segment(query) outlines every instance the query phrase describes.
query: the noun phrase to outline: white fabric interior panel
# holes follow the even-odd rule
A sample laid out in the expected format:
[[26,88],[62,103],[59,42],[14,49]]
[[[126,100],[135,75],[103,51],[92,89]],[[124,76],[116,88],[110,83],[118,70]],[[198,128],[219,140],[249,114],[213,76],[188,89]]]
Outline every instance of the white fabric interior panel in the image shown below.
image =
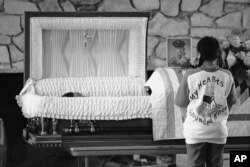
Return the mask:
[[97,76],[122,76],[126,75],[125,69],[125,65],[122,59],[120,52],[121,46],[124,38],[125,32],[125,30],[119,30],[115,29],[117,30],[99,30],[97,31],[98,35],[97,40],[97,44],[99,52],[97,60],[98,60],[97,65]]
[[141,25],[138,29],[138,35],[137,40],[140,40],[138,44],[138,55],[140,55],[135,57],[137,57],[138,73],[140,77],[145,78],[146,78],[146,61],[147,57],[145,56],[147,56],[146,51],[146,45],[147,37],[146,39],[147,33],[145,33],[146,31],[146,26]]
[[129,75],[132,76],[138,77],[145,78],[145,73],[146,67],[145,65],[146,61],[145,44],[145,40],[142,39],[145,38],[145,34],[144,36],[143,33],[139,32],[142,30],[138,29],[141,27],[138,27],[130,30],[129,39],[129,50],[128,48],[129,54]]
[[124,36],[124,38],[122,42],[120,52],[123,63],[124,61],[124,65],[125,75],[127,76],[129,75],[128,68],[129,68],[128,61],[128,50],[129,34],[129,30],[127,30],[123,33],[125,33]]
[[42,31],[41,26],[37,19],[31,18],[30,31],[30,55],[31,53],[30,60],[30,77],[37,80],[42,78],[43,65],[42,62],[43,62],[42,55],[43,51],[42,50]]
[[[38,80],[43,78],[41,77],[68,77],[103,76],[137,76],[145,79],[145,48],[146,30],[147,18],[137,18],[131,17],[127,18],[123,17],[119,18],[113,17],[92,18],[94,17],[69,18],[65,17],[63,18],[53,18],[42,17],[38,18],[31,18],[30,50],[31,78]],[[56,56],[52,61],[53,67],[45,67],[42,62],[44,62],[43,58],[43,54]],[[45,35],[41,32],[47,32],[50,30],[56,30],[55,33],[50,32],[51,34],[50,41],[45,43],[49,39],[44,39]],[[103,41],[100,43],[105,45],[100,48],[104,50],[101,50],[96,49],[96,44],[98,40]],[[44,51],[43,48],[50,48],[50,46],[63,48],[61,49],[51,49],[54,51]],[[93,38],[85,38],[86,31],[92,31]],[[104,60],[107,62],[107,58],[113,59],[115,63],[111,64],[103,64]],[[55,58],[61,58],[58,60],[65,60],[56,63]],[[49,62],[51,59],[47,56],[44,60]],[[66,66],[66,72],[61,67]],[[67,36],[64,32],[63,30],[67,30]],[[97,52],[103,55],[96,55]],[[88,47],[85,46],[87,40]],[[50,68],[52,72],[47,72]],[[98,39],[98,36],[104,40]],[[86,57],[82,58],[81,54]],[[60,43],[62,39],[64,43]],[[101,60],[97,59],[101,56]],[[67,48],[72,45],[72,48]],[[124,55],[127,53],[127,57]],[[60,71],[56,73],[55,71]]]
[[68,72],[66,66],[66,62],[65,55],[63,50],[67,41],[66,40],[68,33],[67,31],[56,30],[52,31],[48,30],[44,30],[43,33],[43,78],[47,78],[64,77],[69,77]]
[[48,17],[41,17],[37,18],[34,18],[40,25],[42,29],[53,29],[70,30],[91,29],[131,29],[140,26],[142,26],[142,24],[146,25],[147,23],[147,18],[129,17],[81,17],[77,18],[71,17],[59,17],[52,17],[54,18]]
[[66,54],[68,65],[69,73],[69,77],[84,77],[95,76],[96,72],[95,65],[93,57],[91,53],[91,49],[92,49],[95,36],[96,32],[95,30],[72,30],[70,31],[69,32],[69,40],[68,44],[66,48],[67,49]]

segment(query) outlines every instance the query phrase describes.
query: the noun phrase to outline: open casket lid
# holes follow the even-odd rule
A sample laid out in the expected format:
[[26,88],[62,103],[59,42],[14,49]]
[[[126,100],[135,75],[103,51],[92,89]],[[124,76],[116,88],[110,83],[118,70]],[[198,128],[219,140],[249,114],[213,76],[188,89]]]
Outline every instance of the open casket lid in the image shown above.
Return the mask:
[[[25,18],[25,82],[29,77],[35,80],[39,80],[44,78],[63,77],[70,77],[74,71],[69,72],[70,69],[69,64],[69,57],[72,57],[77,49],[80,54],[83,51],[78,49],[80,48],[75,46],[77,45],[76,40],[83,43],[79,46],[86,49],[83,45],[87,32],[92,32],[91,36],[96,36],[98,37],[93,37],[91,49],[93,49],[98,41],[99,39],[99,46],[102,44],[109,49],[101,47],[102,49],[95,52],[91,50],[92,55],[95,53],[95,60],[100,60],[99,62],[95,62],[93,63],[98,71],[104,71],[97,63],[110,60],[106,58],[101,61],[96,53],[103,53],[110,57],[115,52],[119,52],[126,67],[124,69],[124,76],[138,77],[146,81],[146,48],[147,26],[149,15],[149,13],[141,12],[134,12],[130,13],[126,12],[109,12],[105,13],[97,12],[80,13],[74,12],[25,12]],[[51,57],[55,57],[62,53],[57,49],[59,45],[54,43],[61,43],[60,46],[63,51],[63,55],[65,59],[66,68],[68,72],[67,75],[58,74],[57,76],[49,74],[52,70],[61,72],[62,70],[55,70]],[[79,39],[69,40],[74,32],[78,32]],[[54,45],[54,50],[49,53],[46,49],[50,48]],[[57,32],[60,36],[53,37],[52,32]],[[72,50],[67,51],[68,46],[74,46]],[[121,31],[125,40],[118,39],[121,35]],[[112,36],[103,40],[109,42],[102,42],[103,38],[110,35]],[[110,49],[116,47],[116,46],[122,49]],[[98,77],[98,72],[93,75]],[[50,40],[45,41],[47,36]],[[107,64],[105,66],[111,66],[113,65]],[[117,46],[118,43],[123,46]],[[53,61],[57,62],[59,61],[54,59]],[[120,70],[111,70],[115,72]],[[67,35],[63,36],[66,31]],[[79,33],[83,33],[83,35],[79,35]],[[72,67],[76,66],[74,63]]]

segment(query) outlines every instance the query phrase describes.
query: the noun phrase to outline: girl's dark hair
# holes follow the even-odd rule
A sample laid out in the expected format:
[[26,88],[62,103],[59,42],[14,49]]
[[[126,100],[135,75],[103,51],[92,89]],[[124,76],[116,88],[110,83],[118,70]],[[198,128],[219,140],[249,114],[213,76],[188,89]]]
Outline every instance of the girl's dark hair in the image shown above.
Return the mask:
[[[200,57],[198,66],[201,66],[204,62],[204,61],[208,60],[209,61],[213,61],[217,59],[218,59],[219,64],[221,61],[221,50],[220,45],[217,39],[213,37],[205,36],[207,37],[204,37],[198,42],[197,47],[197,52],[200,53]],[[220,64],[219,65],[220,67]]]

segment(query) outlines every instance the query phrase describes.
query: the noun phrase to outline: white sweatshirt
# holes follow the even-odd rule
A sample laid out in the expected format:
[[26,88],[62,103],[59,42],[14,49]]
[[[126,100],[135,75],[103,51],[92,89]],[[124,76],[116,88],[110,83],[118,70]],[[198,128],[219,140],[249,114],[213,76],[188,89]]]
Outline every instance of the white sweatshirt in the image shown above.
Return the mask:
[[187,116],[185,120],[184,125],[183,134],[185,138],[187,144],[192,144],[204,142],[222,144],[226,143],[227,135],[228,137],[227,126],[227,120],[229,113],[228,107],[236,103],[236,96],[234,82],[233,78],[230,72],[217,67],[216,68],[208,69],[202,65],[200,68],[189,70],[184,75],[178,91],[177,93],[175,102],[177,106],[182,107],[187,107]]

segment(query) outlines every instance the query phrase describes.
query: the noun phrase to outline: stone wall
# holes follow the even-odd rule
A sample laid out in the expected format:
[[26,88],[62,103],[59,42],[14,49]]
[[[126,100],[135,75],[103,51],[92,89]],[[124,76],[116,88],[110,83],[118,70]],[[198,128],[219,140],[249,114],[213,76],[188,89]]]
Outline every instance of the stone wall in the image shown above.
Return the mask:
[[90,11],[127,11],[131,12],[138,11],[151,11],[151,17],[149,22],[148,39],[148,45],[147,49],[148,55],[148,69],[153,69],[161,66],[165,66],[166,52],[166,38],[171,37],[192,37],[193,53],[195,55],[195,47],[199,39],[206,35],[218,37],[223,36],[232,36],[236,35],[240,36],[242,40],[250,39],[250,0],[0,0],[0,72],[8,73],[15,72],[24,72],[24,11],[38,11],[42,12],[51,11],[71,11],[79,12]]

